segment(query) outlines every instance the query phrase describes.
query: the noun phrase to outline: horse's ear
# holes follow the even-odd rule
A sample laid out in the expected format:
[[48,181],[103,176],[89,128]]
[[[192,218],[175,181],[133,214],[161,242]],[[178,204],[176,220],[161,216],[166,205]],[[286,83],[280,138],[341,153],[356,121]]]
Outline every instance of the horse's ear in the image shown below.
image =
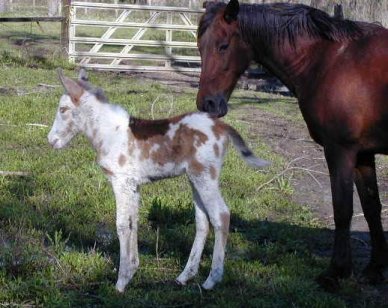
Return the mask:
[[239,4],[238,0],[230,0],[225,9],[224,16],[224,18],[227,23],[231,23],[233,21],[237,20],[237,18],[239,11]]
[[62,69],[58,69],[58,75],[61,82],[66,92],[71,98],[73,103],[78,106],[80,101],[81,100],[79,100],[82,95],[84,91],[83,88],[74,81],[71,79],[63,75]]
[[85,68],[81,67],[81,70],[80,68],[78,79],[84,81],[88,81],[88,76],[87,72]]
[[233,21],[237,20],[237,18],[239,11],[239,4],[238,0],[230,0],[225,9],[224,16],[225,21],[229,23],[230,23]]

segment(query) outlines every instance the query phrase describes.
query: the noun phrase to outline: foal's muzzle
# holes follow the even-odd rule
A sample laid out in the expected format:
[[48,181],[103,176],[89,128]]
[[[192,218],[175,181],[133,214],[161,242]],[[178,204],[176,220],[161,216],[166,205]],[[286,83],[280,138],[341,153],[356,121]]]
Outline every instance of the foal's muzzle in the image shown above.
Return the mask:
[[208,96],[204,98],[203,104],[201,110],[209,113],[218,117],[222,117],[227,114],[228,110],[227,102],[226,101],[224,97],[225,96],[218,95],[214,96]]

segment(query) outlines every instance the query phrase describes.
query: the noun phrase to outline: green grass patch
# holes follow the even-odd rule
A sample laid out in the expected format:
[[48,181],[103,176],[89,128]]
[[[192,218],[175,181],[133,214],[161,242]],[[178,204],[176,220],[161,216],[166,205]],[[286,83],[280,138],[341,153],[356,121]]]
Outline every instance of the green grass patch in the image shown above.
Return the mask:
[[[141,267],[123,295],[117,294],[114,285],[117,275],[119,246],[115,231],[115,205],[111,188],[95,161],[95,154],[85,138],[77,137],[69,148],[59,151],[52,150],[47,143],[47,137],[62,91],[54,67],[64,64],[54,57],[50,65],[43,63],[34,66],[16,49],[13,53],[8,43],[1,40],[0,47],[8,51],[0,59],[1,72],[0,89],[9,90],[0,92],[0,170],[28,172],[28,177],[0,176],[0,305],[39,305],[47,307],[103,306],[134,307],[162,306],[253,307],[344,307],[350,304],[361,307],[382,305],[373,295],[367,296],[361,293],[356,285],[346,285],[346,289],[335,295],[321,291],[314,279],[328,264],[328,259],[318,254],[331,246],[330,233],[317,223],[309,209],[291,201],[292,190],[287,183],[273,181],[258,192],[257,187],[271,179],[282,170],[284,161],[256,136],[246,139],[257,155],[272,162],[272,167],[262,171],[250,170],[232,149],[228,152],[221,178],[221,189],[232,214],[224,280],[213,291],[205,292],[199,286],[206,278],[210,268],[213,240],[212,234],[205,248],[199,275],[185,287],[177,286],[173,281],[184,267],[194,238],[195,226],[190,186],[184,177],[162,181],[142,187],[142,198],[140,212],[139,242]],[[132,115],[147,118],[159,118],[195,110],[195,89],[182,87],[178,92],[157,82],[120,74],[91,72],[90,77],[92,83],[103,87],[111,101],[123,105]],[[287,115],[297,110],[295,104],[279,98],[257,104],[250,93],[237,92],[233,99],[235,104],[254,104],[267,111]],[[248,124],[238,121],[234,111],[225,120],[234,126],[246,137],[248,133]],[[76,77],[73,68],[65,64],[65,75]],[[52,85],[48,88],[39,84]]]

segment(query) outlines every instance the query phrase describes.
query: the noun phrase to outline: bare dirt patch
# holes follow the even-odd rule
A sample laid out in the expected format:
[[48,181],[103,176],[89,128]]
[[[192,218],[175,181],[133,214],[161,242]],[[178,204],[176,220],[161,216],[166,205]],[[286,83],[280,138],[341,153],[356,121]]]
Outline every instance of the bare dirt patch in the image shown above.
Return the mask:
[[[328,171],[322,147],[315,143],[310,137],[305,123],[286,119],[250,105],[238,106],[240,119],[251,124],[249,129],[251,133],[262,137],[265,141],[277,153],[285,157],[289,164],[288,166],[294,175],[291,179],[295,191],[293,199],[298,203],[309,206],[320,220],[324,222],[330,228],[334,228],[333,221],[333,215],[330,184]],[[388,162],[381,157],[377,157],[379,185],[383,204],[388,202],[387,194],[383,192],[388,191],[388,179],[386,170],[388,170]],[[354,216],[352,224],[352,231],[364,233],[368,231],[368,227],[362,213],[361,207],[356,190],[354,193]],[[388,208],[386,205],[383,209],[382,218],[385,228],[388,229]],[[299,108],[295,102],[295,109]],[[361,239],[367,241],[367,237]]]

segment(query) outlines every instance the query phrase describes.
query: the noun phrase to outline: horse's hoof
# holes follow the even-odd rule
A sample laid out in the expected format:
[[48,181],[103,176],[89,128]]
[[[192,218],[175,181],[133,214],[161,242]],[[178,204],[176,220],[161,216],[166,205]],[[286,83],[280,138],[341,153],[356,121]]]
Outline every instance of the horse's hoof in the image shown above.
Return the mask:
[[377,266],[371,265],[369,265],[363,270],[361,279],[360,279],[362,283],[366,283],[371,284],[373,285],[382,283],[385,279],[381,268]]
[[379,257],[377,257],[377,263],[382,265],[380,266],[383,268],[384,268],[388,267],[388,247],[386,246],[387,247],[383,248],[381,253]]
[[326,272],[324,272],[316,278],[316,282],[320,285],[320,287],[324,289],[326,292],[335,293],[339,290],[340,286],[339,282],[338,277]]

